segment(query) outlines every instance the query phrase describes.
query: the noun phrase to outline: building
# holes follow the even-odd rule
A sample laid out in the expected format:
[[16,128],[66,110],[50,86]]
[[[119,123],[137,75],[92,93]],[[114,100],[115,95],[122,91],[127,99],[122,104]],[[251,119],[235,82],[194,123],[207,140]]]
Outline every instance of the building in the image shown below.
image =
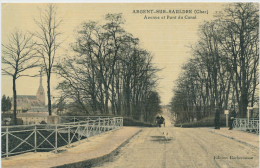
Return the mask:
[[44,89],[42,85],[42,73],[40,73],[40,82],[39,87],[36,93],[36,95],[17,95],[17,112],[24,112],[34,108],[40,108],[45,106],[45,94]]
[[24,113],[21,113],[17,114],[17,118],[20,118],[23,122],[24,125],[39,124],[57,124],[58,122],[58,116],[54,114],[51,115],[53,116],[49,116],[47,112],[28,112]]

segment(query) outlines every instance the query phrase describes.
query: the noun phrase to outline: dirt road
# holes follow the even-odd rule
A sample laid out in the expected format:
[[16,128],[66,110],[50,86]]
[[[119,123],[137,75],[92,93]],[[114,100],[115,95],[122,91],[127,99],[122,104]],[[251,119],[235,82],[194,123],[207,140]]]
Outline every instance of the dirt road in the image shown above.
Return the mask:
[[156,128],[144,128],[143,131],[136,136],[124,147],[120,150],[117,156],[113,158],[110,162],[106,162],[96,167],[113,168],[213,168],[217,167],[224,168],[249,168],[258,167],[259,163],[259,154],[258,150],[245,145],[228,138],[209,132],[208,129],[200,128],[177,128],[168,126],[170,127]]

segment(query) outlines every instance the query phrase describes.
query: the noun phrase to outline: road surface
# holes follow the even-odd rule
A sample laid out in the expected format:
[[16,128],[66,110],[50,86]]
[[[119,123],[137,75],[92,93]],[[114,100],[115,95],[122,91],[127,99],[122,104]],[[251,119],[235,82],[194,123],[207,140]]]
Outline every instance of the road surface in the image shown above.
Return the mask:
[[95,167],[104,168],[219,168],[249,168],[258,167],[259,163],[259,158],[258,149],[253,148],[228,138],[209,132],[209,130],[205,128],[179,128],[168,126],[169,127],[155,128],[144,128],[142,132],[130,140],[126,146],[120,149],[119,154],[109,161]]

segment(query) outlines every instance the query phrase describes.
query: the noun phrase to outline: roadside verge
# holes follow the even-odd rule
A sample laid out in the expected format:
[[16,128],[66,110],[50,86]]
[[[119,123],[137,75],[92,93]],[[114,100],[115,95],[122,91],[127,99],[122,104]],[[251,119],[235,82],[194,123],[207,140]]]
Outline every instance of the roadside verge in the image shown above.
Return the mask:
[[223,128],[219,129],[210,129],[209,131],[216,134],[232,139],[236,141],[244,144],[249,146],[253,148],[259,148],[259,136],[255,134],[250,133],[237,130],[233,129],[234,130],[228,130],[228,128]]
[[142,131],[142,129],[136,132],[136,133],[131,136],[124,142],[111,152],[102,156],[95,158],[83,161],[80,162],[67,164],[60,166],[52,167],[55,168],[73,168],[77,167],[92,168],[90,167],[94,166],[98,164],[101,164],[107,161],[112,160],[115,155],[117,155],[117,154],[121,148],[125,146],[131,139]]

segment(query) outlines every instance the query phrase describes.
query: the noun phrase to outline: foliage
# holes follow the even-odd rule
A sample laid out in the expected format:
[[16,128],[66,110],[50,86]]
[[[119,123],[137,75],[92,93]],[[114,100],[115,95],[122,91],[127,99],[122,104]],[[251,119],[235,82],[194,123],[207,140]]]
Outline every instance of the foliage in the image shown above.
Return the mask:
[[5,95],[3,95],[1,101],[2,104],[1,105],[2,111],[5,112],[11,110],[11,104],[12,106],[11,100],[8,95],[7,99]]
[[128,117],[124,117],[123,120],[123,126],[132,126],[147,127],[152,127],[157,126],[153,123],[149,122],[143,122],[136,120],[133,119]]
[[59,115],[66,109],[67,105],[67,104],[64,99],[63,97],[59,97],[57,101],[56,100],[55,105],[54,103],[52,108],[54,109],[55,107],[57,110],[57,114],[59,114]]
[[154,122],[154,119],[157,114],[161,112],[160,99],[160,98],[158,93],[154,91],[150,91],[149,95],[148,96],[146,101],[145,112],[146,112],[145,115],[146,121]]
[[[173,126],[179,127],[183,127],[185,128],[192,127],[214,127],[215,118],[213,117],[208,117],[201,119],[202,120],[192,122],[178,123]],[[226,126],[226,124],[225,115],[221,115],[220,120],[220,126]]]

